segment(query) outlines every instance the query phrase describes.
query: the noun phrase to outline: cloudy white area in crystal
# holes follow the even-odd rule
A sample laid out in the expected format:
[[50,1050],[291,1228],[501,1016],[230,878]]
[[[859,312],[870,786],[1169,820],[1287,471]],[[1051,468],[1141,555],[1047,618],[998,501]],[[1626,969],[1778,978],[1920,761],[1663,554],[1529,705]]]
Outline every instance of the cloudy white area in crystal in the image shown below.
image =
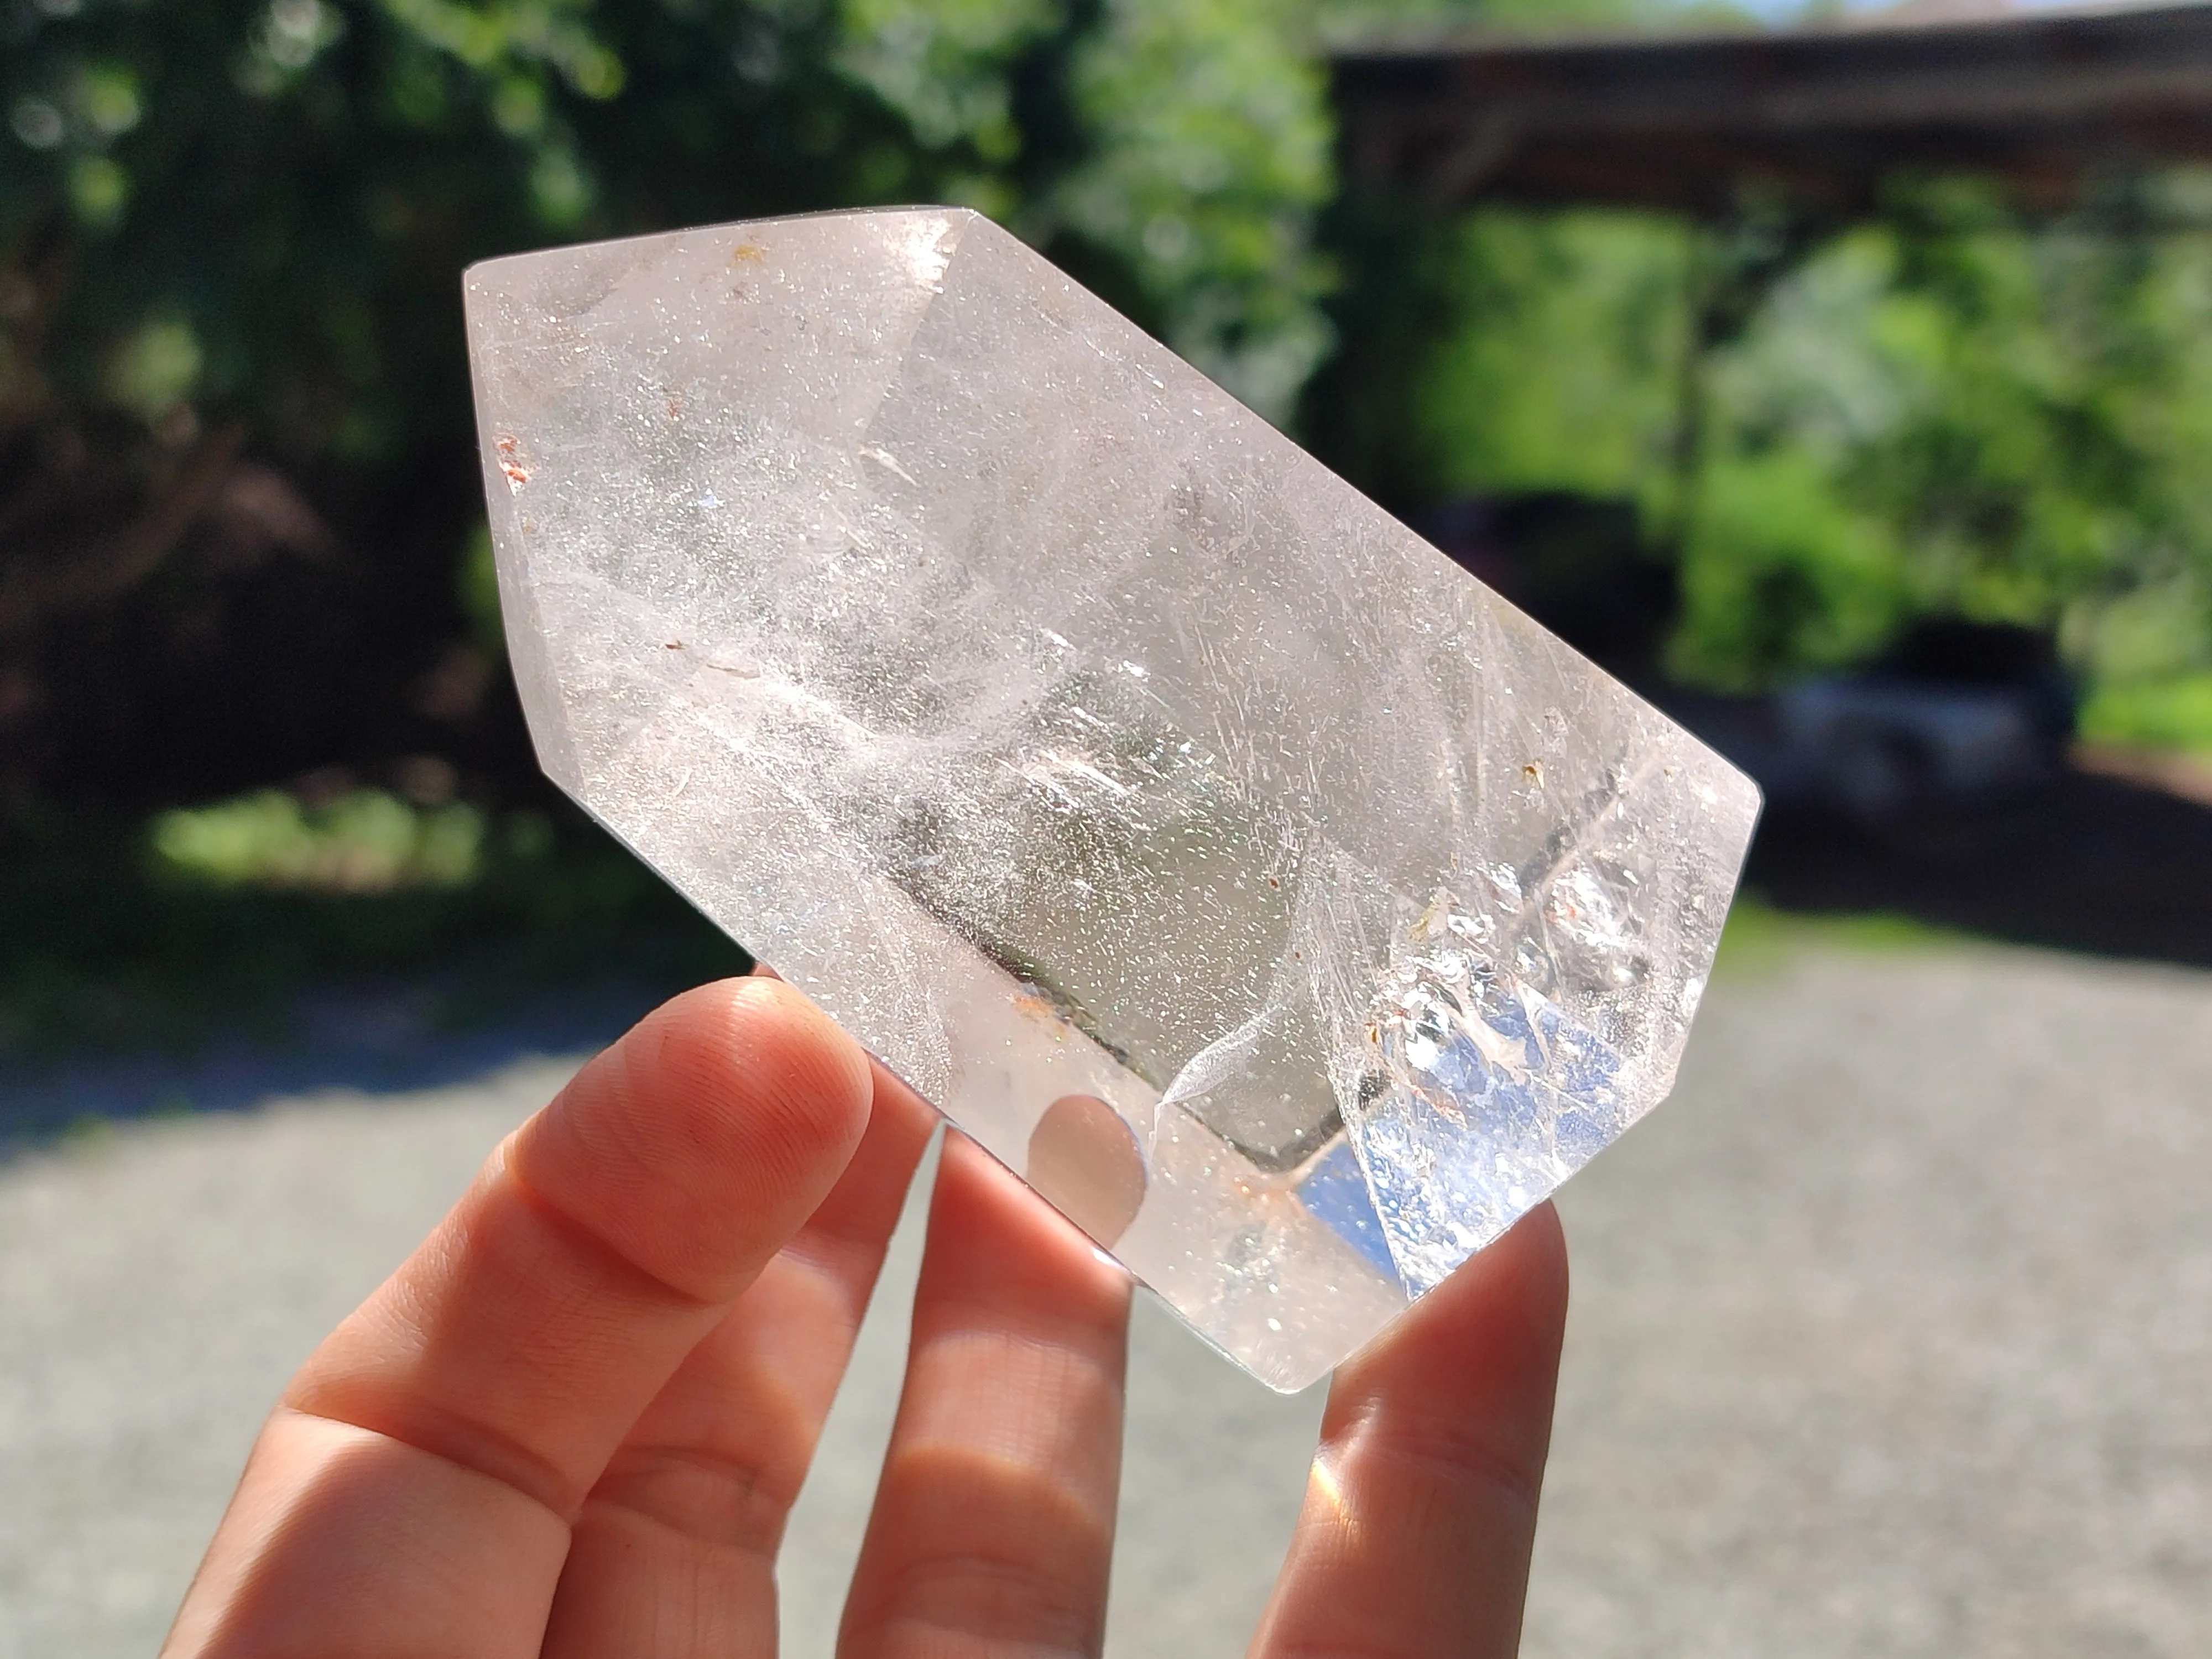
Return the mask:
[[1278,1389],[1314,1381],[1619,1134],[1669,1088],[1758,807],[1746,778],[1494,596],[1173,356],[988,221],[955,210],[812,216],[524,255],[474,268],[466,295],[489,499],[513,663],[541,759],[557,782],[704,911],[817,1000],[996,1155],[1061,1203],[1208,1340]]

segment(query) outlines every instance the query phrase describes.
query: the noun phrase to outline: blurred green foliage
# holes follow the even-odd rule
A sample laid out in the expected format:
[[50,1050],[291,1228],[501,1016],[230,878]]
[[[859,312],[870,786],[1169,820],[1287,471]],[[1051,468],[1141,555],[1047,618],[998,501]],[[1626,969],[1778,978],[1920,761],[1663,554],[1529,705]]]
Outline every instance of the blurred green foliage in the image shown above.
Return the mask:
[[154,818],[149,840],[158,871],[220,887],[255,887],[349,893],[465,887],[482,874],[486,856],[486,815],[463,801],[420,807],[381,789],[354,790],[328,803],[310,806],[289,793],[272,789],[208,807],[170,809]]
[[969,203],[999,217],[1262,411],[1282,417],[1329,342],[1310,222],[1330,187],[1329,125],[1303,0],[21,0],[0,13],[0,790],[149,807],[249,787],[319,767],[427,753],[453,758],[477,789],[514,782],[522,749],[494,666],[458,279],[471,261],[533,246],[779,213],[910,200]]
[[1740,891],[1732,903],[1724,924],[1713,969],[1714,978],[1756,979],[1771,977],[1789,969],[1811,949],[1887,954],[1956,950],[1971,943],[1973,936],[1905,914],[1879,911],[1838,915],[1802,914],[1779,909],[1756,891]]
[[[2121,183],[2068,218],[2028,224],[1969,185],[1903,181],[1881,222],[1855,228],[1744,222],[1721,234],[1627,214],[1482,211],[1440,219],[1401,203],[1332,198],[1331,131],[1316,43],[1380,33],[1652,25],[1735,13],[1664,0],[18,0],[0,19],[0,1041],[124,1041],[257,1007],[313,976],[481,960],[501,980],[646,960],[682,975],[727,965],[730,950],[580,818],[530,796],[514,710],[498,689],[498,605],[477,491],[457,276],[469,261],[532,246],[780,212],[917,199],[968,203],[997,217],[1401,511],[1462,495],[1559,489],[1635,501],[1652,541],[1679,561],[1684,605],[1670,665],[1692,681],[1738,690],[1875,653],[1907,618],[1934,611],[2051,626],[2093,684],[2085,729],[2109,740],[2212,745],[2212,191],[2189,177]],[[428,757],[459,779],[460,802],[374,787]]]
[[1450,297],[1435,345],[1419,347],[1408,406],[1417,428],[1411,459],[1428,475],[1412,486],[1431,496],[1555,488],[1602,496],[1634,495],[1655,518],[1666,511],[1673,487],[1672,455],[1681,403],[1694,238],[1679,224],[1583,210],[1546,216],[1492,211],[1463,216],[1439,232],[1432,275]]
[[13,137],[0,143],[0,262],[15,273],[18,307],[43,306],[33,364],[13,364],[12,401],[43,395],[155,421],[176,409],[248,422],[252,441],[295,461],[377,462],[422,435],[466,435],[455,277],[470,259],[532,245],[761,213],[919,198],[974,202],[1073,261],[1115,268],[1109,284],[1182,349],[1280,407],[1321,349],[1305,221],[1328,188],[1327,132],[1316,70],[1297,49],[1293,21],[1261,1],[1066,0],[198,0],[191,5],[43,0],[9,9],[0,88]]
[[[497,602],[477,498],[458,276],[471,260],[538,245],[760,215],[916,199],[969,203],[1000,218],[1260,408],[1281,416],[1328,342],[1310,223],[1331,185],[1323,83],[1296,0],[23,0],[0,17],[0,1051],[31,1042],[152,1041],[264,1013],[319,975],[484,969],[497,981],[678,960],[705,972],[738,956],[598,832],[532,790],[511,699],[500,686]],[[463,799],[414,800],[378,786],[428,767]]]
[[2155,678],[2124,680],[2098,689],[2085,703],[2081,718],[2081,736],[2090,740],[2212,754],[2212,672],[2199,672]]
[[72,1050],[191,1049],[214,1032],[239,1032],[279,1040],[292,1036],[296,999],[315,987],[407,981],[427,987],[443,1018],[459,1025],[510,1012],[550,988],[608,982],[658,995],[750,967],[744,951],[565,805],[487,814],[460,806],[416,810],[390,797],[359,797],[312,810],[281,795],[158,818],[21,802],[0,816],[0,1068],[15,1069]]
[[1804,234],[1742,317],[1695,350],[1694,321],[1729,250],[1724,234],[1627,214],[1477,211],[1439,225],[1355,222],[1350,235],[1381,247],[1344,323],[1352,349],[1325,374],[1308,409],[1331,453],[1402,507],[1458,494],[1560,488],[1636,501],[1652,538],[1680,559],[1684,604],[1671,665],[1692,682],[1740,691],[1875,654],[1908,618],[1939,613],[2051,628],[2093,690],[2107,737],[2212,744],[2212,720],[2191,726],[2191,686],[2212,665],[2212,184],[2179,175],[2121,182],[2069,215],[2031,222],[1969,183],[1901,180],[1881,220]]

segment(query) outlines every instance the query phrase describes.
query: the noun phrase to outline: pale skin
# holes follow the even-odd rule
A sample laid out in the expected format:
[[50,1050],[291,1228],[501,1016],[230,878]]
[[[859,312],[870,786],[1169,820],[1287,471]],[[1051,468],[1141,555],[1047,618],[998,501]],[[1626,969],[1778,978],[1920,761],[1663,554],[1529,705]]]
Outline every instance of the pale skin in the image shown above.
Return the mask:
[[[269,1419],[164,1649],[165,1656],[725,1658],[776,1652],[775,1554],[934,1115],[791,987],[759,976],[692,991],[641,1022],[505,1142],[432,1237],[307,1361]],[[1130,1280],[1078,1232],[963,1136],[949,1136],[934,1193],[902,1402],[841,1630],[840,1659],[1036,1659],[1101,1650],[1118,1480]],[[1302,1514],[1250,1652],[1274,1659],[1487,1659],[1516,1649],[1565,1308],[1565,1245],[1548,1205],[1462,1269],[1334,1377]]]

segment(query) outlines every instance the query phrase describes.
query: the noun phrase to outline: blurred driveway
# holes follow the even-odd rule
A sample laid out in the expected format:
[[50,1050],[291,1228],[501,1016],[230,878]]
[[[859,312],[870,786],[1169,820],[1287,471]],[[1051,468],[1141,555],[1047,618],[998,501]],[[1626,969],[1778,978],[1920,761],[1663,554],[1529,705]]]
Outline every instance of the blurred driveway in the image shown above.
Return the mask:
[[[1538,1657],[2197,1655],[2212,1636],[2212,975],[1959,946],[1875,953],[1804,944],[1737,964],[1715,983],[1676,1097],[1562,1194],[1576,1269],[1575,1308],[1526,1645]],[[274,1102],[258,1113],[135,1125],[0,1166],[0,1656],[144,1655],[157,1643],[266,1402],[312,1341],[373,1285],[450,1200],[493,1139],[557,1085],[562,1065],[532,1061],[471,1085],[373,1098],[340,1094]],[[1238,1654],[1287,1534],[1321,1400],[1281,1400],[1243,1380],[1149,1308],[1140,1312],[1110,1647],[1124,1656]],[[795,1523],[785,1579],[789,1653],[825,1655],[893,1403],[914,1239],[910,1224]]]

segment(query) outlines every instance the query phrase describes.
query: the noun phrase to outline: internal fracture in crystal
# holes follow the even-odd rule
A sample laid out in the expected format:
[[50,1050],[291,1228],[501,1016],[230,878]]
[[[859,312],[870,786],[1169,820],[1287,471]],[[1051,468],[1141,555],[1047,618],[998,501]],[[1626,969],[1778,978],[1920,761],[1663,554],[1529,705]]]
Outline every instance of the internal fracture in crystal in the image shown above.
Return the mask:
[[488,496],[516,681],[546,770],[611,830],[1114,1253],[1207,1339],[1279,1389],[1312,1382],[1527,1211],[1668,1091],[1758,808],[1752,785],[1701,744],[1480,586],[1140,331],[988,222],[959,210],[912,210],[766,222],[526,255],[476,267],[466,292]]

